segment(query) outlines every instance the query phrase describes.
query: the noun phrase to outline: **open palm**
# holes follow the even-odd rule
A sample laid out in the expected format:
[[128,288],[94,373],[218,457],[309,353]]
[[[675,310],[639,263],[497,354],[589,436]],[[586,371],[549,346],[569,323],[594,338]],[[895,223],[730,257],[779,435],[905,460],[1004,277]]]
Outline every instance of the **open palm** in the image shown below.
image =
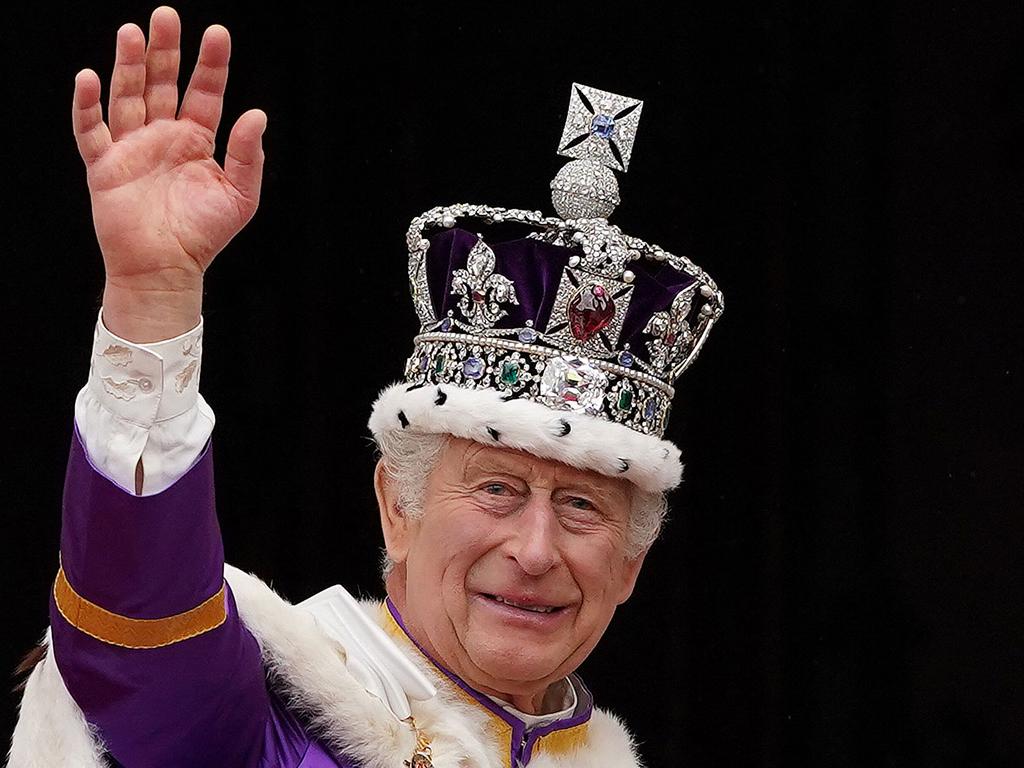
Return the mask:
[[108,281],[133,291],[160,290],[201,276],[217,254],[251,218],[258,205],[263,164],[262,137],[267,117],[260,109],[243,113],[231,130],[223,169],[213,158],[214,142],[221,116],[231,41],[227,29],[217,24],[208,28],[203,37],[198,61],[178,111],[177,79],[180,56],[180,22],[174,10],[163,6],[152,13],[148,46],[140,27],[127,23],[118,32],[107,124],[103,122],[99,77],[89,68],[78,73],[75,84],[73,123],[76,140],[87,170],[95,228],[104,259]]

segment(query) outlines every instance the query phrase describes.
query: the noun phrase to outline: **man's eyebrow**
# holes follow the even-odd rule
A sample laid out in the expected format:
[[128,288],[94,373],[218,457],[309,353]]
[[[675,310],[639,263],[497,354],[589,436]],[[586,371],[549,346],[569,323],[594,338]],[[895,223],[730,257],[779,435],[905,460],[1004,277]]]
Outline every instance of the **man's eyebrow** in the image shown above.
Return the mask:
[[609,488],[605,488],[585,479],[579,478],[573,478],[559,483],[560,487],[572,489],[579,489],[591,495],[607,495],[610,493],[614,493],[615,489]]
[[571,492],[579,492],[595,500],[607,503],[612,503],[616,502],[621,494],[619,489],[614,487],[605,487],[584,479],[577,478],[571,481],[560,483],[558,487]]
[[503,455],[490,453],[484,450],[480,450],[472,453],[463,463],[462,479],[466,480],[470,475],[497,471],[512,474],[519,476],[523,474],[522,465],[514,460]]
[[[462,480],[467,479],[472,473],[504,472],[521,478],[530,473],[529,461],[520,461],[513,457],[509,457],[499,453],[490,453],[484,449],[473,453],[463,464]],[[560,479],[555,486],[559,489],[578,490],[590,496],[607,500],[614,500],[623,491],[616,486],[604,485],[582,474]]]

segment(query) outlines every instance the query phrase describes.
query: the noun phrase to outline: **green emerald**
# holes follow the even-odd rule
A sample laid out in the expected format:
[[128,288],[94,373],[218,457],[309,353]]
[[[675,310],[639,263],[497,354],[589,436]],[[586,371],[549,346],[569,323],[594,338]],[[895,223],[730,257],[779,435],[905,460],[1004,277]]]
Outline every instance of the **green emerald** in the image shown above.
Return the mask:
[[631,389],[625,388],[620,391],[618,402],[618,410],[627,411],[631,409],[633,398],[633,393]]
[[520,370],[518,364],[506,361],[502,366],[500,376],[501,381],[506,384],[513,385],[517,383],[519,379]]
[[444,371],[446,364],[446,359],[444,354],[438,354],[435,358],[435,371],[438,375]]

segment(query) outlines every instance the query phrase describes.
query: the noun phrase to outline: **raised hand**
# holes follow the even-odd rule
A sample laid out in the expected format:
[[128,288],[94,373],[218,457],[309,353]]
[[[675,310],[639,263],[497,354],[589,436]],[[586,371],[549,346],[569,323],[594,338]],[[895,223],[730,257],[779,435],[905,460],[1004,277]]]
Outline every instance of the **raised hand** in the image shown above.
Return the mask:
[[112,332],[140,343],[175,336],[197,325],[201,310],[203,273],[217,254],[254,215],[259,200],[263,163],[262,136],[268,119],[260,109],[249,110],[238,118],[230,132],[223,169],[213,158],[214,144],[222,110],[230,52],[228,29],[215,24],[205,31],[194,73],[178,110],[178,82],[180,22],[176,11],[163,5],[152,13],[148,45],[140,27],[129,23],[118,29],[115,64],[110,87],[108,124],[103,122],[100,79],[92,69],[81,70],[75,80],[73,127],[80,154],[86,165],[95,227],[106,269],[103,321]]

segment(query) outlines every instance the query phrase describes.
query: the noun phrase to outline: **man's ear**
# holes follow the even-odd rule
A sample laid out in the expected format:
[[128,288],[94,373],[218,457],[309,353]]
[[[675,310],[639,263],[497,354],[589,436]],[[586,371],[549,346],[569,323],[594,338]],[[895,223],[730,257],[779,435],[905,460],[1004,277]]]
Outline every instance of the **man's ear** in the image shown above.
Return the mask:
[[626,560],[622,577],[621,589],[618,597],[617,604],[622,604],[630,597],[635,587],[638,577],[640,571],[649,548],[648,547],[635,557]]
[[377,462],[374,474],[374,482],[375,494],[378,502],[385,547],[389,558],[396,564],[403,562],[408,553],[409,521],[398,504],[398,498],[393,479],[389,476],[383,459]]

